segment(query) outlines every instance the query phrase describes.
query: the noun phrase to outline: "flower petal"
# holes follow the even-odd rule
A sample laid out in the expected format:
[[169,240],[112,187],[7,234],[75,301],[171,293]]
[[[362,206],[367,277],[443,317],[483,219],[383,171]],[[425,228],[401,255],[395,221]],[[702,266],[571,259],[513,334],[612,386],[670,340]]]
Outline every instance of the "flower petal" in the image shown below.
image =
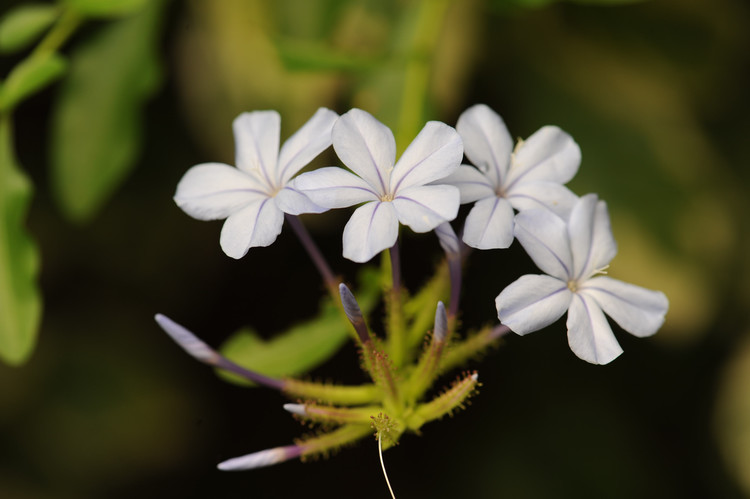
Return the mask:
[[557,215],[564,219],[568,219],[570,213],[578,198],[573,192],[563,185],[551,182],[529,182],[516,184],[512,190],[507,193],[507,197],[513,207],[520,211],[531,209],[544,208],[554,212]]
[[669,306],[668,299],[662,292],[651,290],[617,280],[604,276],[600,276],[588,280],[579,288],[579,292],[593,298],[606,314],[610,316],[623,329],[636,336],[643,337],[654,334],[662,325]]
[[581,159],[581,152],[579,147],[569,134],[554,126],[544,126],[523,142],[514,154],[506,183],[509,187],[519,182],[546,181],[564,184],[571,180],[579,168]]
[[218,163],[205,163],[190,168],[179,181],[174,198],[177,205],[191,217],[201,220],[213,220],[225,218],[248,204],[268,197],[262,190],[262,186],[251,176],[231,166]]
[[573,260],[571,255],[566,222],[550,211],[545,209],[534,209],[521,212],[515,218],[514,232],[515,236],[538,267],[545,272],[566,282],[571,278]]
[[275,200],[278,207],[285,213],[292,215],[298,215],[308,213],[323,213],[329,209],[313,203],[306,194],[297,189],[293,182],[284,188],[276,195]]
[[469,165],[460,165],[458,169],[450,175],[436,182],[436,184],[443,184],[452,185],[458,188],[461,196],[460,203],[464,204],[476,201],[483,198],[496,196],[495,189],[486,176],[474,167]]
[[443,123],[435,121],[429,121],[404,152],[392,171],[390,185],[390,192],[397,195],[400,190],[423,185],[443,178],[452,173],[459,167],[463,154],[463,146],[459,134],[451,127]]
[[338,118],[338,114],[326,108],[319,108],[315,114],[295,133],[284,143],[280,150],[276,175],[278,185],[286,185],[288,180],[332,144],[332,128]]
[[513,145],[512,139],[505,124],[500,116],[487,106],[482,103],[471,107],[462,113],[458,120],[456,128],[463,141],[465,153],[468,159],[484,173],[495,188],[501,185],[508,172]]
[[274,242],[281,231],[283,222],[283,212],[277,207],[273,198],[269,198],[253,203],[228,217],[222,228],[220,242],[223,251],[229,256],[236,259],[242,258],[251,247],[263,247],[268,246]]
[[271,189],[280,187],[276,181],[276,172],[279,147],[280,123],[280,117],[277,111],[256,111],[248,113],[243,113],[234,120],[233,124],[236,152],[236,164],[239,169],[246,172],[256,172]]
[[356,209],[345,227],[343,235],[343,256],[355,262],[363,263],[368,261],[379,252],[394,245],[397,239],[398,231],[398,220],[392,202],[370,202]]
[[463,240],[467,245],[479,249],[509,248],[513,240],[514,213],[511,204],[504,198],[493,196],[478,201],[467,216],[464,227]]
[[617,252],[616,242],[613,237],[606,205],[603,201],[599,201],[595,194],[588,194],[577,201],[571,212],[568,223],[568,231],[573,259],[573,275],[578,280],[583,280],[607,266]]
[[622,353],[622,349],[616,339],[602,311],[596,301],[582,293],[577,293],[573,296],[568,313],[567,325],[568,331],[568,340],[570,348],[579,358],[594,364],[608,364]]
[[394,164],[396,151],[395,140],[391,130],[368,113],[358,109],[352,109],[339,118],[333,128],[332,134],[333,146],[338,156],[344,164],[366,181],[380,194],[388,193],[390,172]]
[[568,308],[572,295],[565,282],[546,275],[524,275],[505,288],[495,299],[499,320],[517,334],[524,335],[541,329],[553,323],[563,315]]
[[450,256],[460,256],[461,248],[460,241],[454,230],[449,222],[444,222],[437,226],[434,230],[438,238],[441,248]]
[[378,200],[379,198],[373,187],[363,179],[341,168],[335,167],[327,167],[304,173],[295,178],[294,187],[304,193],[314,203],[326,208],[339,208],[351,206],[367,201]]
[[412,187],[401,191],[393,201],[393,205],[400,222],[408,226],[415,232],[421,233],[432,230],[440,224],[455,219],[458,212],[460,195],[457,188],[447,185],[429,185]]

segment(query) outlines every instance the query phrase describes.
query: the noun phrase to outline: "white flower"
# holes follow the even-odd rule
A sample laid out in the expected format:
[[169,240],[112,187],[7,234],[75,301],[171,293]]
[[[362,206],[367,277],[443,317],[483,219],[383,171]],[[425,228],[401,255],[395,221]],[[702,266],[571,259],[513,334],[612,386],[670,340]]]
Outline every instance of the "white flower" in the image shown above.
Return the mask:
[[226,219],[221,231],[220,242],[223,251],[232,258],[242,258],[251,247],[267,246],[273,243],[281,231],[284,214],[318,213],[326,210],[315,205],[294,187],[291,178],[331,144],[331,129],[338,116],[335,112],[321,107],[310,120],[284,143],[279,152],[280,116],[276,111],[259,111],[241,114],[233,122],[237,168],[222,163],[208,163],[197,165],[188,170],[178,184],[174,200],[188,215],[200,220]]
[[577,172],[581,158],[580,149],[570,136],[555,126],[544,126],[525,141],[519,141],[514,151],[512,139],[501,117],[488,107],[480,104],[467,109],[460,116],[456,127],[463,141],[466,156],[477,168],[462,164],[458,171],[440,182],[457,186],[461,193],[461,204],[477,201],[467,217],[463,233],[463,241],[470,246],[480,249],[508,248],[513,240],[513,207],[517,210],[544,207],[566,218],[577,197],[562,184],[567,183]]
[[343,235],[343,256],[356,262],[365,262],[381,251],[394,245],[397,238],[399,221],[417,232],[427,232],[444,222],[456,218],[459,204],[459,193],[457,188],[447,185],[425,185],[455,172],[461,160],[463,152],[460,136],[453,128],[439,122],[428,122],[394,166],[396,147],[392,132],[368,113],[358,109],[353,109],[339,118],[333,129],[333,146],[341,161],[357,175],[337,167],[322,168],[299,176],[295,185],[315,203],[326,208],[340,208],[366,203],[356,209],[346,226]]
[[616,244],[612,235],[606,204],[593,193],[581,198],[574,206],[567,222],[545,209],[526,210],[516,215],[515,236],[539,268],[550,275],[525,275],[505,288],[496,299],[499,320],[513,331],[522,335],[538,330],[554,322],[568,311],[567,325],[569,345],[575,354],[582,359],[595,364],[607,364],[623,352],[603,313],[608,315],[625,330],[638,337],[653,335],[662,326],[669,302],[664,294],[629,284],[604,276],[595,276],[606,268],[616,253]]

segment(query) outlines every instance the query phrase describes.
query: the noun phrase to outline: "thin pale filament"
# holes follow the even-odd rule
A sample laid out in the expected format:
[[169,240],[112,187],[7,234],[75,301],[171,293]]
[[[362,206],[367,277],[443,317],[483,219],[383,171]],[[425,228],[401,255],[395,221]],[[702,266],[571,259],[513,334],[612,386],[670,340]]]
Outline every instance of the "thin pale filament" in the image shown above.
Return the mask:
[[386,483],[390,492],[392,499],[396,499],[387,474],[384,463],[382,449],[382,436],[380,431],[378,434],[378,448],[381,467],[383,471]]

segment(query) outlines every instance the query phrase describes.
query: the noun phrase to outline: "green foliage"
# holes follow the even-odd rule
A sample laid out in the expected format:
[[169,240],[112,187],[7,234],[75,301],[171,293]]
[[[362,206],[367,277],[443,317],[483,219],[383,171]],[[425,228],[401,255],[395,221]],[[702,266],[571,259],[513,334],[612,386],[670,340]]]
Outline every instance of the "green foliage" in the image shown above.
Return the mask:
[[112,17],[132,14],[139,11],[148,4],[161,3],[157,0],[148,1],[150,0],[64,0],[63,4],[68,7],[83,15],[93,17]]
[[27,360],[33,348],[41,313],[41,298],[36,282],[39,265],[39,255],[35,245],[26,232],[24,225],[27,209],[32,193],[32,187],[27,177],[19,170],[13,153],[10,117],[6,115],[0,115],[0,358],[12,365],[19,365]]
[[139,14],[107,24],[92,38],[83,43],[72,55],[70,73],[62,86],[53,117],[51,158],[53,189],[64,213],[73,221],[84,222],[90,219],[124,179],[135,164],[142,140],[141,114],[145,101],[156,89],[160,80],[161,70],[157,56],[157,46],[164,3],[154,1]]
[[62,75],[66,68],[66,63],[62,56],[55,54],[49,54],[29,58],[20,63],[13,69],[0,89],[0,112],[10,111],[21,101],[39,91]]
[[28,4],[21,5],[10,11],[0,20],[0,53],[12,53],[25,49],[38,38],[46,30],[52,25],[59,15],[59,10],[56,6],[48,4]]
[[[224,356],[242,366],[265,375],[276,377],[294,376],[305,373],[329,359],[343,344],[350,336],[352,326],[346,319],[340,307],[334,305],[326,298],[317,317],[297,325],[267,341],[265,341],[249,329],[242,329],[223,344],[220,350]],[[360,277],[361,284],[357,299],[365,317],[375,305],[380,289],[378,274],[367,268]],[[254,386],[249,381],[219,369],[218,373],[226,380],[240,384]]]
[[551,4],[566,1],[572,3],[595,5],[603,6],[610,5],[627,4],[640,3],[647,0],[493,0],[494,6],[499,8],[516,7],[537,8],[544,7]]

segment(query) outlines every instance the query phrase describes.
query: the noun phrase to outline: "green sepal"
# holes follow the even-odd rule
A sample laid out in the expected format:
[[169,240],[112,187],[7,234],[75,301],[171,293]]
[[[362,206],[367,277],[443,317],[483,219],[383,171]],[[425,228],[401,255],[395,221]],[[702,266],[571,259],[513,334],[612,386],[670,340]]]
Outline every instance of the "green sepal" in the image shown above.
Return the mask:
[[20,5],[6,13],[0,20],[0,53],[12,53],[20,51],[28,47],[44,33],[55,21],[59,17],[60,10],[57,6],[49,4],[27,4]]
[[63,57],[54,53],[41,55],[28,58],[20,62],[10,73],[0,89],[0,113],[9,112],[25,99],[52,83],[64,73],[67,65]]
[[0,115],[0,358],[12,365],[20,365],[28,359],[35,344],[42,311],[42,298],[36,281],[39,269],[39,253],[35,244],[28,235],[25,226],[25,218],[32,194],[32,186],[28,178],[18,167],[13,151],[10,115]]
[[455,381],[452,386],[440,395],[436,397],[429,402],[420,405],[408,416],[407,423],[410,430],[417,431],[425,424],[431,421],[439,419],[447,415],[451,415],[456,411],[465,408],[466,401],[476,393],[476,389],[479,384],[476,373],[467,373]]
[[450,292],[450,278],[447,260],[442,260],[438,265],[431,279],[414,296],[407,300],[403,307],[404,313],[409,323],[407,334],[407,345],[411,350],[423,340],[428,330],[432,328],[438,301],[447,302]]
[[61,86],[52,119],[51,162],[52,189],[63,212],[70,220],[81,223],[90,220],[127,176],[135,165],[141,147],[143,130],[142,115],[146,100],[155,92],[161,80],[162,69],[158,57],[158,45],[164,2],[155,0],[139,14],[103,25],[94,36],[82,42],[71,56],[70,73]]

